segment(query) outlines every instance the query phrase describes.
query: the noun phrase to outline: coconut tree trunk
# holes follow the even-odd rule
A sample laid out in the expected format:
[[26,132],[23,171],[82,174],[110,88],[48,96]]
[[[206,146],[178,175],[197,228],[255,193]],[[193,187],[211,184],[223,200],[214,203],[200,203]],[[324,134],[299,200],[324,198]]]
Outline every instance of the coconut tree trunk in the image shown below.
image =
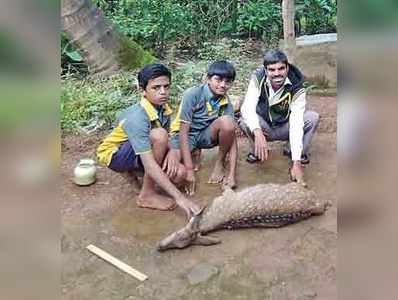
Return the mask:
[[61,16],[63,28],[71,40],[80,50],[84,59],[88,66],[91,74],[104,76],[112,74],[120,70],[120,66],[117,57],[120,46],[119,36],[105,20],[100,11],[95,6],[91,4],[90,0],[62,0],[61,7]]

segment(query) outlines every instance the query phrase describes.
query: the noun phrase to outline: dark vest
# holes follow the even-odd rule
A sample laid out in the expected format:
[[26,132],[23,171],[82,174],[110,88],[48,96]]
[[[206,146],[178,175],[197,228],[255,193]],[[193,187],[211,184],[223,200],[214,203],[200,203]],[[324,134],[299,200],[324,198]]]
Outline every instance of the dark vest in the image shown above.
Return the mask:
[[293,97],[299,90],[303,89],[304,78],[301,72],[293,65],[289,64],[288,77],[292,84],[285,85],[282,93],[280,97],[281,101],[275,105],[269,106],[269,92],[267,87],[265,83],[267,78],[264,68],[260,68],[256,70],[255,74],[258,82],[260,86],[260,94],[256,109],[257,114],[263,118],[271,127],[279,126],[285,123],[289,120],[290,108]]

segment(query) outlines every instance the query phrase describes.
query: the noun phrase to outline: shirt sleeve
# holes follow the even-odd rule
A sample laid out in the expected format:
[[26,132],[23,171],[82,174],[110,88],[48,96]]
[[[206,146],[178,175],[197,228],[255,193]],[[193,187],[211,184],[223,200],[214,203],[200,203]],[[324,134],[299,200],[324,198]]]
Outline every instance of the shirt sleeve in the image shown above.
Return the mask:
[[289,139],[291,147],[292,160],[300,160],[303,148],[304,121],[304,114],[306,102],[306,94],[304,90],[300,91],[293,97],[293,101],[290,109],[291,111],[289,119]]
[[142,154],[148,152],[152,150],[150,139],[150,135],[151,125],[149,120],[140,120],[140,122],[130,120],[126,120],[123,124],[123,128],[127,135],[128,139],[132,146],[136,154]]
[[183,94],[183,98],[181,104],[181,108],[179,117],[180,121],[187,123],[192,123],[192,119],[194,108],[196,104],[196,98],[193,92],[193,90],[188,90],[187,92]]
[[249,83],[248,89],[243,103],[241,108],[241,112],[243,119],[245,123],[249,128],[252,133],[256,128],[261,128],[260,125],[258,116],[256,112],[256,109],[260,94],[260,87],[255,75],[253,75]]

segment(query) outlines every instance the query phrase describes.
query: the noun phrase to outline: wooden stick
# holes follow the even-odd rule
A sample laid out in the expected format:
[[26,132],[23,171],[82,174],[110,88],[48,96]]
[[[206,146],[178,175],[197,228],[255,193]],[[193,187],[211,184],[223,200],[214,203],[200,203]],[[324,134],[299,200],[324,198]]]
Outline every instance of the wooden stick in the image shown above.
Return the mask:
[[141,281],[145,281],[148,277],[135,269],[119,260],[106,252],[97,247],[93,245],[90,245],[85,248],[87,249],[91,252],[123,271],[136,278]]

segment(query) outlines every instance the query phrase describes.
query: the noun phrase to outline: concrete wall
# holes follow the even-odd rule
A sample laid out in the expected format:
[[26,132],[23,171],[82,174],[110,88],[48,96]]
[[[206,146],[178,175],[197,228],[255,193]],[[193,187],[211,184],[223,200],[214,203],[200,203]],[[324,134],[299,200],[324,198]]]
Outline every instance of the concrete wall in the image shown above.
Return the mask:
[[[296,39],[296,48],[294,51],[294,56],[293,63],[298,66],[305,76],[307,80],[314,82],[323,87],[336,87],[337,83],[337,34],[318,34],[320,35],[302,36]],[[283,42],[281,42],[281,49],[283,49]]]

